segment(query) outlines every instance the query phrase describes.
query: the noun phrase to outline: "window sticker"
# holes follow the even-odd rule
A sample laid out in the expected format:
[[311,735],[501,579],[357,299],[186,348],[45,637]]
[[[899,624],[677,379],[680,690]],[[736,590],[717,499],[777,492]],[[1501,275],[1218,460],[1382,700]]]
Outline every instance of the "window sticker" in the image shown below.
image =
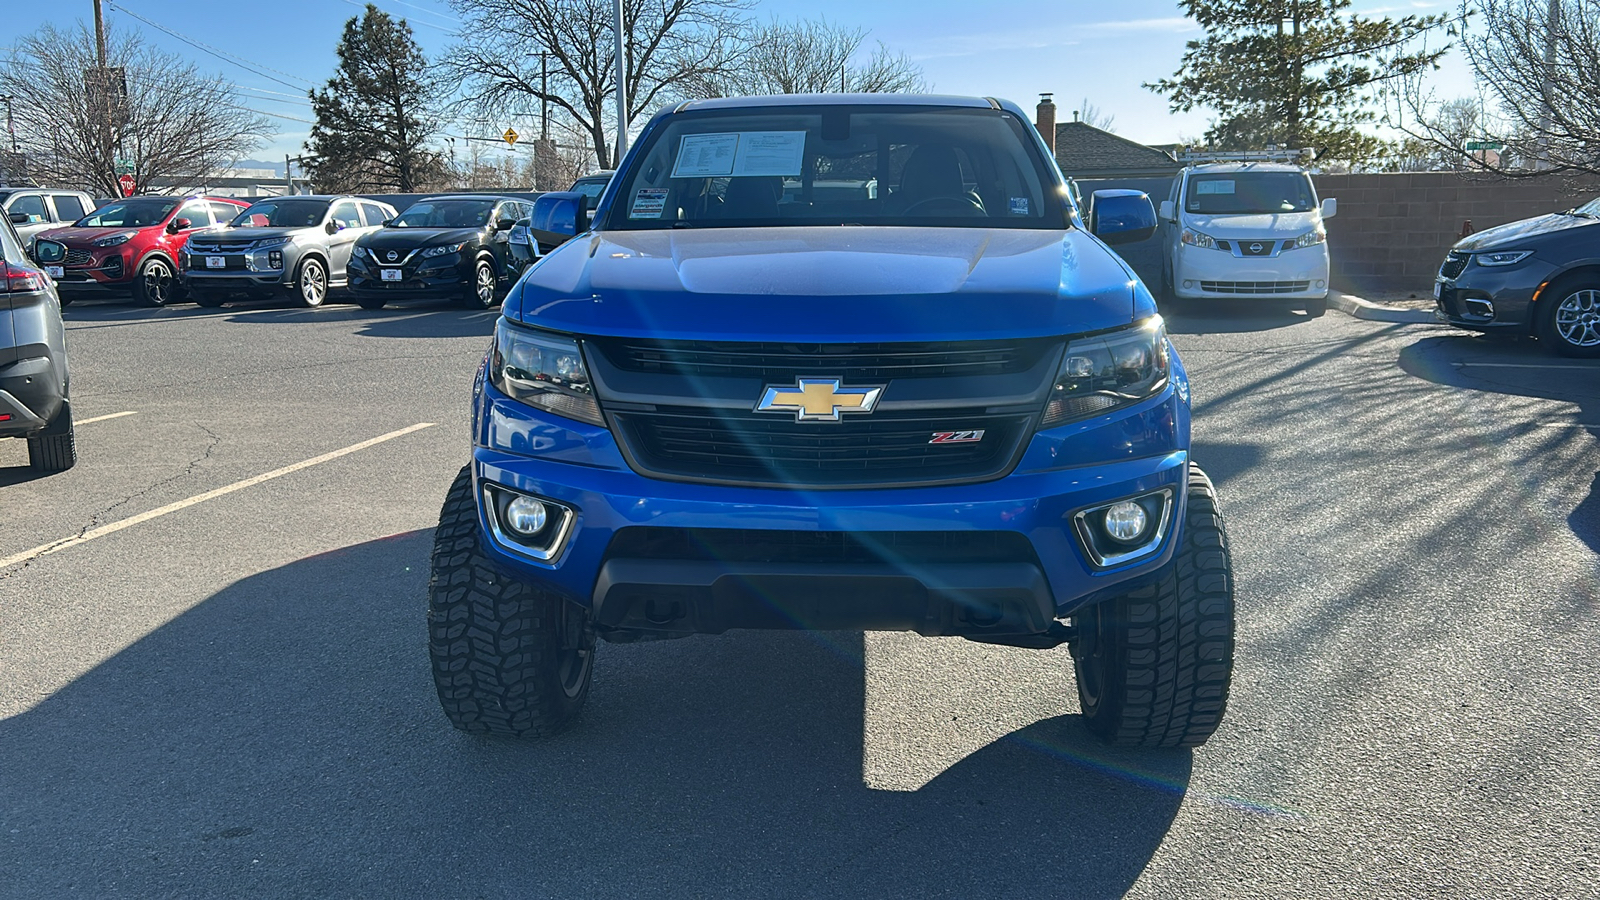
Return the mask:
[[1213,179],[1215,180],[1196,181],[1194,193],[1198,195],[1218,194],[1225,195],[1231,195],[1235,193],[1235,181],[1230,179]]
[[1024,216],[1029,215],[1029,197],[1011,197],[1009,200],[1009,210],[1011,215]]
[[629,212],[629,219],[658,219],[662,216],[665,206],[668,190],[663,188],[642,188],[637,190]]
[[671,177],[718,177],[733,175],[736,150],[740,140],[739,133],[688,134],[682,137]]
[[805,131],[790,131],[786,132],[745,132],[740,134],[732,174],[737,177],[768,176],[780,176],[797,177],[802,173]]

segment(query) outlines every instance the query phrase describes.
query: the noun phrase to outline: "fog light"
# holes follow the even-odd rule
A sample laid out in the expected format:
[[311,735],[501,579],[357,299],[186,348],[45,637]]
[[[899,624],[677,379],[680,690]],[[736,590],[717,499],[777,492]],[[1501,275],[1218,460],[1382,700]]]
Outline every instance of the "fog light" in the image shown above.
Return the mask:
[[1325,288],[1326,286],[1325,282],[1321,280],[1317,280],[1315,283],[1315,288],[1320,290]]
[[507,526],[516,533],[525,536],[533,536],[544,528],[548,520],[548,514],[545,504],[538,500],[525,496],[517,496],[510,500],[506,507],[504,518]]
[[1191,280],[1183,280],[1183,287],[1186,289],[1192,289],[1194,286],[1194,282]]
[[283,261],[282,252],[274,250],[268,252],[268,268],[275,270],[281,270],[283,267]]
[[1148,524],[1149,519],[1144,509],[1137,503],[1130,501],[1123,501],[1110,506],[1106,511],[1103,524],[1106,533],[1115,540],[1124,543],[1133,543],[1143,534]]

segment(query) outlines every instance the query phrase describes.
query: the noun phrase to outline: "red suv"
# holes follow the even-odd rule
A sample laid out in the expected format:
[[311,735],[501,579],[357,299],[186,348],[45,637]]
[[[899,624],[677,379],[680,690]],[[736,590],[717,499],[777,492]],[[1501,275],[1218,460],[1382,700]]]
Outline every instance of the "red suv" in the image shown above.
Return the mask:
[[39,236],[63,243],[68,249],[62,276],[56,279],[63,306],[77,298],[112,293],[132,296],[146,306],[161,307],[176,299],[179,251],[192,232],[228,222],[249,204],[237,200],[212,197],[136,196],[109,203],[68,227],[44,232]]

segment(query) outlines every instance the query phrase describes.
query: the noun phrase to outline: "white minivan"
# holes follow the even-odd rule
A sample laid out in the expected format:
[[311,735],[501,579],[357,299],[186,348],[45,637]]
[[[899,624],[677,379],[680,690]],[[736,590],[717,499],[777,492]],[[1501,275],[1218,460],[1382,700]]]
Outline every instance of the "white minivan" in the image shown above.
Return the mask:
[[1160,204],[1163,239],[1162,275],[1167,298],[1190,302],[1210,299],[1257,298],[1297,301],[1315,316],[1325,311],[1329,277],[1329,257],[1323,220],[1336,215],[1336,201],[1330,198],[1319,203],[1309,173],[1297,165],[1261,162],[1220,162],[1185,167],[1176,176],[1168,199]]

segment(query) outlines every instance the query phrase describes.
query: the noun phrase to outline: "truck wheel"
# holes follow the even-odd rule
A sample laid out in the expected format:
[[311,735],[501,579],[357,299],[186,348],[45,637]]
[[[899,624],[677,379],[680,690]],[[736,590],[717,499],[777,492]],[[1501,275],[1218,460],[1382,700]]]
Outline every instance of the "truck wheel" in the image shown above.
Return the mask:
[[1600,284],[1592,280],[1577,280],[1555,285],[1549,293],[1540,298],[1537,322],[1537,333],[1540,340],[1549,349],[1564,356],[1582,358],[1600,357]]
[[1323,317],[1326,313],[1327,307],[1327,298],[1325,294],[1323,297],[1304,301],[1304,308],[1308,317],[1313,318]]
[[487,309],[493,305],[497,291],[497,282],[493,264],[487,259],[478,259],[474,267],[473,280],[463,298],[466,306],[473,309]]
[[176,288],[172,266],[162,258],[153,257],[146,260],[140,267],[134,282],[134,294],[139,303],[148,307],[162,307],[173,301]]
[[327,297],[328,285],[326,270],[317,258],[307,258],[301,262],[295,283],[296,298],[301,306],[307,308],[316,308],[322,306]]
[[588,696],[596,638],[586,611],[560,597],[502,574],[482,555],[480,523],[469,470],[464,467],[448,491],[435,536],[429,592],[429,646],[436,689],[446,715],[456,728],[470,733],[544,737],[561,732],[572,725]]
[[1072,648],[1082,713],[1090,730],[1111,744],[1142,747],[1194,747],[1205,743],[1222,721],[1231,679],[1234,648],[1234,599],[1230,555],[1224,525],[1210,480],[1193,464],[1189,468],[1187,510],[1175,558],[1154,583],[1087,608],[1072,618],[1078,633]]
[[76,463],[75,433],[70,403],[64,402],[56,417],[38,434],[27,439],[30,465],[36,472],[55,473],[71,469]]

